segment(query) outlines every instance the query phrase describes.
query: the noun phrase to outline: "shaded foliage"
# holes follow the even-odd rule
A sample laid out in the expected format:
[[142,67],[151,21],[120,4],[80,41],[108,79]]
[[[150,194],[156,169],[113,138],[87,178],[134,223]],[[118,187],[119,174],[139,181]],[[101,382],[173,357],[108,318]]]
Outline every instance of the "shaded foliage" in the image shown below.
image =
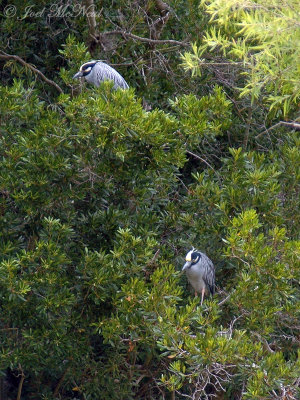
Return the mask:
[[[0,176],[0,372],[0,397],[24,399],[278,399],[292,400],[299,396],[299,210],[299,138],[296,131],[277,124],[272,131],[260,131],[266,119],[275,125],[279,118],[270,114],[264,97],[252,105],[250,97],[239,99],[235,84],[245,85],[245,77],[213,67],[194,80],[179,66],[180,48],[162,40],[201,42],[209,17],[196,1],[174,1],[171,6],[159,1],[139,2],[104,2],[96,27],[100,36],[91,40],[86,14],[49,17],[49,5],[45,2],[26,4],[40,14],[17,19],[7,14],[7,5],[3,4],[3,47],[0,54],[16,54],[27,61],[22,65],[15,59],[2,58],[6,63],[1,79]],[[185,253],[193,245],[207,253],[216,265],[217,293],[201,305],[191,294],[185,278],[180,272]],[[113,91],[109,81],[97,88],[76,84],[71,78],[80,64],[92,57],[101,58],[102,54],[113,62],[131,66],[117,68],[131,84],[131,89]],[[24,68],[30,62],[63,89],[61,94],[30,67]],[[26,6],[15,0],[17,16],[24,15]],[[124,35],[106,33],[123,28]],[[146,41],[135,39],[126,33],[150,39]],[[217,64],[220,54],[210,54]],[[297,118],[291,107],[290,117]]]

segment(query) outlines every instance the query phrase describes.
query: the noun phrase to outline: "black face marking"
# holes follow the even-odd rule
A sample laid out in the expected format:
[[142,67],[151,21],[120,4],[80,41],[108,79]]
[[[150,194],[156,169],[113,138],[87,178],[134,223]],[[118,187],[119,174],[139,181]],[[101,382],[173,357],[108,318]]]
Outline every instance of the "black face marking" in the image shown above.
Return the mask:
[[193,252],[191,256],[192,264],[196,264],[200,259],[201,258],[201,254],[198,252]]
[[84,64],[81,68],[82,75],[85,76],[89,74],[94,66],[95,66],[96,62],[92,62]]

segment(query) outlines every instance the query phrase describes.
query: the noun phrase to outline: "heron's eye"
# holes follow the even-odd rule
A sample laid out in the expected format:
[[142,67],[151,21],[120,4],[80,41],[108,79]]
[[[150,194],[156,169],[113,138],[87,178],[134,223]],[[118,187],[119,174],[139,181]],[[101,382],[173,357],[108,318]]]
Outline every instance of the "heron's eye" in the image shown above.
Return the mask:
[[199,260],[199,256],[197,256],[193,261],[194,264],[198,262]]

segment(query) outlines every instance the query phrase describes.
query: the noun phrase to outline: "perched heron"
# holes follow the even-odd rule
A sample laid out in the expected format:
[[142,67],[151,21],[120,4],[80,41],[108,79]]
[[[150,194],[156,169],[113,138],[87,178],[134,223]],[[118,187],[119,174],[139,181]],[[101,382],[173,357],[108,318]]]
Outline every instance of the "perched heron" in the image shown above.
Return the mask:
[[186,256],[186,262],[181,270],[186,272],[188,280],[193,287],[195,291],[195,296],[197,293],[201,293],[201,305],[202,305],[205,292],[210,292],[213,296],[215,289],[215,268],[212,261],[203,253],[193,248],[193,249],[188,252]]
[[113,68],[107,64],[99,60],[95,60],[85,63],[81,66],[79,71],[73,77],[73,79],[84,77],[88,82],[93,84],[98,87],[100,83],[107,80],[111,80],[114,84],[113,88],[115,89],[119,88],[124,89],[128,89],[129,87],[123,77]]

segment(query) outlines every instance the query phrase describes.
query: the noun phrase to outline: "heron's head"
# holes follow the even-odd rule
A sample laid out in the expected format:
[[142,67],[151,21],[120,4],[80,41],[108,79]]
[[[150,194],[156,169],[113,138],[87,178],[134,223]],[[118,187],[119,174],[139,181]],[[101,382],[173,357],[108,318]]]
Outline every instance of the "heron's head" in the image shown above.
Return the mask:
[[79,71],[73,76],[73,79],[77,79],[83,77],[85,77],[90,74],[98,60],[92,60],[92,61],[82,64]]
[[187,253],[185,260],[186,262],[184,265],[182,269],[182,271],[184,271],[194,265],[199,261],[201,257],[201,253],[197,250],[194,248]]

